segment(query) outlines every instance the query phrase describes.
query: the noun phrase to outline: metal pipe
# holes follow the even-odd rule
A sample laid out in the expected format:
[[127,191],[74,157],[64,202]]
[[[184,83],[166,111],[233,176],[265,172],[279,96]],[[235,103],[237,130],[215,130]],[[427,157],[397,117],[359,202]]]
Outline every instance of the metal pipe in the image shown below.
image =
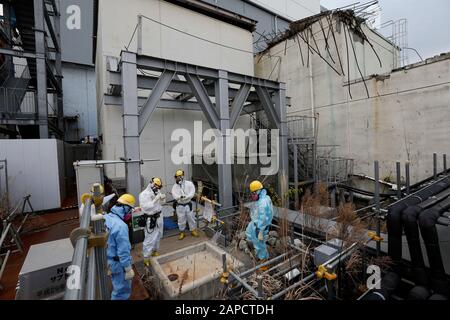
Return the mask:
[[142,34],[143,29],[142,20],[142,15],[138,15],[137,36],[137,53],[138,55],[142,55],[143,46],[142,45],[142,38],[143,32]]
[[[66,291],[64,296],[64,300],[81,300],[83,296],[83,291],[84,283],[86,272],[86,257],[88,241],[88,237],[84,236],[79,238],[76,242],[73,255],[71,266],[79,270],[79,279],[76,279],[79,284],[79,286],[72,287],[69,283],[72,279],[68,276]],[[88,198],[85,203],[81,218],[80,224],[80,228],[85,229],[89,228],[90,221],[92,200]],[[75,271],[73,275],[77,275]]]
[[74,162],[74,166],[91,166],[96,165],[117,164],[138,163],[149,162],[160,161],[160,159],[142,159],[140,160],[102,160],[88,161],[90,160],[84,161],[78,161]]
[[402,198],[401,185],[401,164],[402,163],[398,162],[396,164],[396,174],[397,182],[396,180],[397,186],[397,199],[401,199]]
[[0,248],[1,248],[6,237],[10,228],[11,228],[11,223],[8,223],[6,227],[7,228],[4,228],[3,232],[0,239]]
[[244,279],[240,277],[236,274],[234,272],[230,271],[229,274],[239,282],[248,290],[256,297],[258,297],[259,296],[257,291],[246,282],[245,279]]
[[96,272],[97,274],[96,267],[96,254],[95,250],[91,249],[91,251],[89,255],[88,265],[88,269],[87,290],[87,297],[86,295],[87,300],[96,300]]
[[4,256],[2,267],[1,265],[0,274],[0,281],[1,279],[3,274],[7,263],[10,255],[11,254],[11,250],[8,250],[5,257]]
[[405,170],[406,186],[406,193],[409,197],[410,193],[410,163],[408,162],[406,162],[405,166]]
[[276,262],[287,256],[287,255],[291,253],[292,252],[288,252],[288,253],[283,254],[273,259],[259,265],[255,266],[255,267],[244,272],[240,274],[241,277],[245,277],[250,274],[261,268]]
[[[297,236],[311,240],[321,244],[326,244],[326,242],[320,240],[315,238],[304,235],[294,231],[293,234]],[[282,227],[272,224],[271,225],[271,226],[279,229]]]
[[[108,286],[108,279],[107,272],[108,268],[107,264],[106,249],[104,248],[95,248],[95,252],[96,270],[99,275],[98,279],[98,283],[99,287],[98,294],[100,300],[108,300],[110,297]],[[93,229],[94,233],[98,235],[104,231],[104,220],[97,220],[99,221],[94,221],[93,225]]]
[[312,273],[298,282],[288,287],[269,298],[269,300],[273,300],[277,299],[281,297],[290,291],[296,288],[313,279],[314,279],[315,275],[315,273]]
[[[376,229],[377,236],[379,237],[381,233],[381,229],[380,210],[380,195],[379,174],[379,162],[375,161],[374,165],[375,187],[375,194],[374,201],[376,205],[377,220]],[[377,242],[376,246],[377,256],[379,256],[381,251],[381,246],[380,242]]]

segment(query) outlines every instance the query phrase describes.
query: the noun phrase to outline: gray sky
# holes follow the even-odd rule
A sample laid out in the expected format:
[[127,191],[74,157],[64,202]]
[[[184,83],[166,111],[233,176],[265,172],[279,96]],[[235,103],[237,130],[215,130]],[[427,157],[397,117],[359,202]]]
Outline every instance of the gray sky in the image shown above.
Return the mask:
[[[446,52],[450,52],[450,0],[431,0],[427,1],[421,0],[380,0],[379,2],[382,10],[381,15],[382,23],[391,20],[397,20],[403,18],[408,19],[408,37],[409,47],[417,49],[424,59]],[[340,7],[357,2],[359,0],[321,0],[321,4],[330,9]],[[409,50],[410,63],[420,60],[413,51]],[[365,3],[369,0],[360,0],[359,3]]]

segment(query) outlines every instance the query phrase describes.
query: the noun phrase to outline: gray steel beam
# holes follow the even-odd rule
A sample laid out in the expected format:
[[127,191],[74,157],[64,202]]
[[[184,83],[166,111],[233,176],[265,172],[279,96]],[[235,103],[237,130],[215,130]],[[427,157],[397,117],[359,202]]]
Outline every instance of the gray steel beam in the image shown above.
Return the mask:
[[[60,42],[59,44],[57,33],[54,27],[53,26],[50,16],[47,9],[44,4],[44,15],[45,21],[47,25],[47,29],[49,30],[52,41],[56,51],[59,52],[60,52]],[[55,27],[56,25],[56,20],[55,22]]]
[[[177,100],[185,100],[189,97],[193,97],[191,89],[188,84],[184,81],[174,78],[167,89],[168,92],[180,93],[184,96]],[[138,88],[146,90],[153,90],[157,83],[159,78],[150,76],[142,75],[138,75]],[[109,85],[116,87],[121,87],[121,77],[120,72],[114,71],[109,71]],[[255,92],[250,92],[247,100],[251,102],[259,102],[259,98]],[[215,96],[215,90],[214,85],[204,85],[207,91],[209,96]],[[229,94],[230,98],[234,98],[238,95],[238,90],[233,88],[229,88]]]
[[[124,155],[126,160],[140,159],[139,126],[138,99],[137,84],[137,77],[136,54],[130,52],[122,51],[121,62],[123,98],[123,125]],[[127,192],[133,195],[137,198],[142,189],[141,188],[141,172],[140,163],[128,162],[125,164],[126,170],[126,180]]]
[[[63,95],[63,91],[62,78],[63,80],[62,71],[62,54],[60,49],[55,54],[55,64],[56,78],[58,85],[60,89],[56,94],[56,100],[58,121],[58,125],[60,130],[64,133],[64,110]],[[55,14],[54,18],[55,24],[54,29],[59,48],[61,48],[61,42],[60,25],[61,17],[55,1],[53,0],[52,3],[53,10]]]
[[232,103],[231,109],[230,124],[230,128],[234,128],[239,117],[243,109],[245,103],[250,93],[251,87],[250,85],[246,84],[242,84],[241,87],[238,92]]
[[276,124],[279,131],[279,148],[278,152],[279,166],[278,176],[279,180],[279,193],[282,200],[282,206],[284,207],[288,206],[288,201],[286,201],[286,198],[289,187],[289,159],[288,136],[287,120],[286,111],[286,85],[283,83],[279,83],[279,90],[275,94],[274,98],[275,106],[275,113],[279,115],[278,123]]
[[45,139],[49,138],[48,123],[47,87],[47,72],[45,56],[46,56],[45,36],[44,13],[44,0],[34,0],[35,39],[36,57],[42,57],[42,59],[36,58],[37,89],[37,105],[38,115],[40,123],[39,128],[40,138]]
[[[194,74],[202,78],[219,79],[219,70],[190,64],[147,56],[138,56],[137,60],[137,64],[140,69],[158,71],[170,70],[178,73],[179,74],[185,74],[187,73]],[[277,90],[279,87],[279,83],[274,81],[257,78],[250,76],[229,72],[228,75],[228,82],[240,84],[246,83],[251,85],[264,87],[269,89]]]
[[169,71],[165,71],[161,76],[158,81],[155,87],[148,98],[146,102],[141,110],[139,118],[139,134],[141,134],[156,108],[160,101],[162,96],[169,86],[176,72]]
[[212,128],[220,129],[220,125],[219,120],[216,109],[209,98],[208,94],[205,88],[200,80],[198,76],[193,75],[189,74],[186,74],[186,79],[204,114]]
[[278,114],[275,110],[273,102],[269,93],[266,88],[258,86],[255,87],[258,96],[265,111],[272,125],[279,129],[280,119]]
[[0,48],[0,54],[6,55],[9,56],[13,56],[22,58],[39,59],[44,59],[44,57],[42,56],[38,56],[34,53],[11,49],[5,48]]
[[228,144],[230,132],[230,117],[229,106],[228,83],[228,72],[220,70],[219,73],[219,79],[217,80],[215,85],[216,89],[216,102],[219,112],[220,128],[219,126],[220,136],[218,143],[218,178],[219,200],[223,207],[227,208],[233,205],[232,177],[231,158],[231,151]]
[[[185,102],[176,100],[166,99],[161,99],[157,107],[158,109],[179,110],[202,111],[200,107],[197,102],[191,102],[187,101]],[[105,105],[123,106],[123,100],[121,96],[116,96],[105,94],[104,97],[104,101]],[[249,104],[243,107],[243,112],[240,114],[243,115],[254,112],[263,111],[263,108],[258,104]],[[138,106],[143,107],[148,98],[138,97]]]

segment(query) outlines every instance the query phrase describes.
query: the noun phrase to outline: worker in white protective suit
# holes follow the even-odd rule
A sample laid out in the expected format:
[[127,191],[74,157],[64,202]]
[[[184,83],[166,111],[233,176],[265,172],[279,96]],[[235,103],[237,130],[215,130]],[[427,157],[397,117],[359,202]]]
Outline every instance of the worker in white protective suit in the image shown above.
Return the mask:
[[159,255],[158,251],[159,249],[160,241],[163,235],[164,221],[162,211],[162,206],[165,202],[166,196],[161,192],[162,186],[162,182],[160,178],[156,177],[151,179],[150,183],[144,191],[139,194],[139,202],[146,220],[144,232],[145,236],[143,244],[143,251],[144,263],[146,266],[150,266],[150,256],[154,257]]
[[195,194],[195,187],[193,183],[184,179],[184,171],[178,170],[175,175],[176,182],[173,187],[171,192],[175,202],[176,214],[177,214],[179,230],[180,230],[179,240],[183,240],[185,237],[186,222],[188,223],[192,236],[197,237],[199,236],[196,227],[195,215],[192,209],[192,203],[191,201]]

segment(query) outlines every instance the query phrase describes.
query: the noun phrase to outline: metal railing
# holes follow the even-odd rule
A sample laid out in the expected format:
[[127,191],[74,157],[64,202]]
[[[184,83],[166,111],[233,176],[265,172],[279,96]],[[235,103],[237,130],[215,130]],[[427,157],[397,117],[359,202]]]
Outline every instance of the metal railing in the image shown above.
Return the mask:
[[0,111],[11,114],[25,113],[26,114],[36,114],[36,98],[34,92],[26,92],[22,89],[2,87],[0,87]]
[[289,138],[294,142],[299,142],[307,140],[315,142],[317,136],[316,132],[318,117],[306,116],[288,116],[287,119],[287,123]]
[[316,172],[318,181],[324,182],[329,185],[333,185],[347,181],[352,174],[353,174],[354,160],[345,158],[337,157],[318,157],[316,160],[316,165],[317,167]]
[[[74,250],[72,262],[68,269],[68,275],[64,300],[106,300],[110,298],[110,295],[107,283],[107,269],[108,271],[106,252],[106,246],[107,234],[105,230],[102,207],[103,195],[100,195],[100,184],[95,184],[92,192],[83,205],[82,214],[80,218],[80,227],[74,230],[71,235],[71,239],[74,244]],[[95,209],[96,215],[92,214],[94,205]],[[90,230],[92,225],[92,233]]]

